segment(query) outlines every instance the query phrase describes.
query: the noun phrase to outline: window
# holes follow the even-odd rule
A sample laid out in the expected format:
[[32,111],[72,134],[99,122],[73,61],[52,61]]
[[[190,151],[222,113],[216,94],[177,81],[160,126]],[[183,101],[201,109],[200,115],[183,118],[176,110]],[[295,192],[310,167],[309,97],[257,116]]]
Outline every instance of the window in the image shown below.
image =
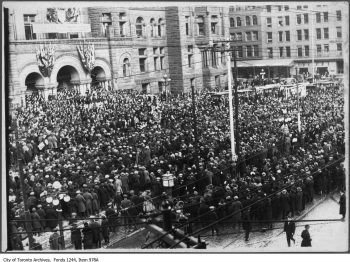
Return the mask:
[[164,60],[165,58],[164,57],[160,57],[160,68],[162,71],[165,67],[164,64]]
[[246,26],[250,26],[251,24],[251,20],[249,16],[246,16],[245,20],[246,18]]
[[[220,53],[221,57],[221,64],[226,64],[226,59],[225,52],[222,52]],[[224,45],[223,46],[224,48]]]
[[281,59],[283,57],[283,53],[284,49],[283,47],[279,47],[279,55]]
[[273,58],[273,48],[267,48],[268,58]]
[[216,75],[218,76],[215,76],[215,84],[216,88],[220,88],[220,75]]
[[289,16],[285,16],[285,25],[288,26],[290,25],[290,20]]
[[290,47],[288,45],[286,48],[286,57],[291,57]]
[[319,44],[316,45],[317,56],[321,56],[322,50],[322,46]]
[[285,5],[284,8],[285,11],[288,11],[289,10],[289,6],[287,5]]
[[160,49],[159,53],[162,55],[165,55],[165,48],[164,47],[160,47],[159,51]]
[[298,57],[302,57],[302,52],[303,54],[302,50],[303,52],[302,47],[298,47],[297,49]]
[[258,25],[258,23],[257,16],[255,15],[253,15],[253,25]]
[[342,43],[337,43],[337,51],[342,51]]
[[280,16],[278,18],[278,26],[283,26],[283,18],[284,17]]
[[144,21],[142,17],[138,17],[136,21],[136,36],[138,37],[142,37],[143,35],[143,31]]
[[252,39],[251,32],[246,32],[246,41],[251,41]]
[[266,6],[267,12],[271,12],[271,5],[268,5]]
[[305,40],[309,40],[309,30],[308,29],[304,29],[304,38]]
[[193,47],[194,46],[190,45],[188,47],[188,67],[192,68],[193,66]]
[[246,48],[246,52],[248,53],[246,53],[247,57],[252,57],[252,46],[247,46]]
[[207,68],[209,64],[208,53],[208,51],[201,51],[202,59],[202,64],[203,68]]
[[205,30],[204,17],[202,16],[198,16],[197,19],[198,31],[198,35],[200,36],[204,36],[205,34]]
[[235,22],[234,18],[230,18],[230,27],[235,27]]
[[157,71],[158,69],[158,57],[154,57],[154,70]]
[[304,47],[304,51],[305,57],[308,57],[309,55],[309,46],[307,45],[305,46]]
[[297,24],[301,24],[301,14],[297,14]]
[[143,83],[142,86],[142,93],[145,94],[149,93],[150,85],[149,83]]
[[337,38],[341,38],[342,36],[342,28],[340,27],[336,27],[337,34]]
[[102,36],[107,37],[109,34],[109,29],[112,24],[111,22],[106,22],[102,23]]
[[214,50],[213,49],[211,53],[212,67],[217,67],[218,63],[218,59],[217,52],[216,53],[215,49],[217,49],[217,45],[212,46],[214,47]]
[[185,22],[186,20],[185,25],[186,35],[189,36],[190,35],[189,30],[189,16],[185,16]]
[[286,41],[289,42],[290,40],[290,31],[285,31],[286,37]]
[[278,5],[278,11],[282,11],[282,6]]
[[119,22],[119,30],[120,36],[124,37],[125,35],[126,37],[126,32],[125,28],[126,22]]
[[142,48],[138,49],[139,56],[145,56],[146,54],[146,48]]
[[278,33],[279,37],[279,42],[282,42],[283,40],[283,31],[279,31]]
[[252,35],[252,39],[253,41],[257,41],[258,39],[258,31],[253,31]]
[[302,6],[298,5],[297,8],[297,10],[301,10],[302,8]]
[[36,39],[36,35],[33,31],[32,23],[35,22],[35,15],[24,15],[24,20],[25,34],[26,40],[32,40]]
[[216,34],[216,29],[217,23],[216,22],[212,22],[211,25],[211,32],[212,34]]
[[158,35],[159,37],[163,36],[164,32],[164,28],[163,30],[164,24],[163,19],[160,18],[158,21]]
[[271,17],[267,17],[266,20],[267,27],[272,27],[272,18]]
[[304,24],[308,24],[309,20],[308,14],[306,12],[304,15]]
[[342,19],[341,10],[337,10],[336,13],[336,15],[337,21],[341,21]]
[[130,76],[130,63],[128,58],[125,58],[123,61],[123,76],[125,77]]
[[297,40],[300,41],[302,40],[302,30],[297,30]]
[[318,28],[316,30],[316,35],[317,39],[321,39],[322,35],[321,37],[321,30],[322,29]]
[[158,54],[158,49],[159,48],[155,47],[153,49],[153,54],[156,55]]
[[241,18],[239,17],[236,18],[237,26],[241,26],[242,25],[241,20]]
[[242,34],[243,33],[240,32],[236,33],[236,41],[242,41],[243,40],[242,35]]
[[272,41],[272,32],[267,32],[267,41],[268,43],[272,43],[273,39]]
[[239,58],[243,58],[243,47],[241,46],[237,46],[237,57]]
[[139,58],[140,72],[146,72],[146,58]]
[[324,28],[324,39],[329,39],[329,28]]
[[328,12],[323,12],[324,22],[328,22]]
[[321,22],[321,13],[317,12],[319,13],[316,13],[316,22],[319,23]]
[[259,46],[258,45],[254,45],[253,47],[254,51],[254,57],[259,57]]
[[328,54],[329,52],[329,44],[324,44],[324,53]]

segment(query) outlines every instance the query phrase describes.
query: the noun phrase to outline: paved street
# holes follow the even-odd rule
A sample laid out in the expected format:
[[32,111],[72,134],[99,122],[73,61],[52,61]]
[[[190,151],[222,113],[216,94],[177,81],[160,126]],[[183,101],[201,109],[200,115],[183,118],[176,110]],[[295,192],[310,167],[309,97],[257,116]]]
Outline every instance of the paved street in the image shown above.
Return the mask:
[[[283,252],[306,252],[304,251],[317,252],[337,251],[339,252],[347,250],[347,238],[348,234],[347,229],[347,222],[308,222],[310,229],[309,231],[312,239],[312,247],[308,248],[304,248],[300,247],[301,241],[301,233],[306,223],[296,223],[297,226],[295,235],[296,243],[289,248],[288,249],[285,234],[280,234],[283,230],[281,222],[274,226],[279,228],[268,232],[259,232],[251,233],[250,241],[245,243],[243,233],[237,234],[231,237],[223,236],[205,237],[206,241],[209,243],[208,250],[213,249],[218,250],[220,249],[226,252],[274,252],[277,250]],[[303,218],[304,220],[313,219],[337,219],[341,217],[339,214],[339,204],[335,202],[332,198],[328,198],[315,208]],[[233,232],[231,228],[229,232]]]

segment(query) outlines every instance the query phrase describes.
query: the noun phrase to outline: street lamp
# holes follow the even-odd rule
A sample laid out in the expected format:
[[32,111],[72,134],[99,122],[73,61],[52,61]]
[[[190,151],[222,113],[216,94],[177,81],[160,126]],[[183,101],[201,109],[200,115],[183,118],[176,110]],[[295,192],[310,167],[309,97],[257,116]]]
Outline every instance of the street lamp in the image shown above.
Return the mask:
[[163,76],[162,83],[163,81],[166,97],[167,100],[168,96],[168,91],[170,90],[167,90],[167,86],[168,86],[171,80],[167,74],[165,73]]

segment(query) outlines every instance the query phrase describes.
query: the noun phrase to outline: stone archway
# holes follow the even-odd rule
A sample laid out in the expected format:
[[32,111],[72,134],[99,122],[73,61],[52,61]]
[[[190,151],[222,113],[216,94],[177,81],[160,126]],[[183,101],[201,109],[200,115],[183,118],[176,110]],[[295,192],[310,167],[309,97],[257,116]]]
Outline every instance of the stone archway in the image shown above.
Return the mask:
[[56,78],[58,85],[57,90],[60,91],[66,89],[70,90],[75,88],[75,86],[80,85],[80,79],[79,74],[76,68],[72,66],[68,65],[67,65],[60,68],[57,73]]
[[26,90],[29,91],[36,91],[39,89],[43,89],[44,87],[44,79],[42,75],[36,72],[31,72],[33,73],[30,73],[26,76],[25,81]]
[[91,72],[91,80],[92,78],[91,84],[91,88],[105,87],[104,86],[105,81],[106,83],[106,76],[105,72],[102,67],[98,66],[95,66]]

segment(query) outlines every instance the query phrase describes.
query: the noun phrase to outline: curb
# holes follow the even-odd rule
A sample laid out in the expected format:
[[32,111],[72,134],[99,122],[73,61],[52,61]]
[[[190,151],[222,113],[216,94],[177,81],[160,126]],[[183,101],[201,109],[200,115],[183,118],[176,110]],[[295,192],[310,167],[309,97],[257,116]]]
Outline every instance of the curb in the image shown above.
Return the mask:
[[[328,198],[331,196],[327,195],[325,196],[323,196],[315,203],[308,209],[302,214],[299,216],[293,219],[294,220],[299,220],[303,218],[318,206],[322,203]],[[279,236],[285,232],[280,232],[268,239],[263,246],[263,247],[267,247],[267,246],[274,238]]]

